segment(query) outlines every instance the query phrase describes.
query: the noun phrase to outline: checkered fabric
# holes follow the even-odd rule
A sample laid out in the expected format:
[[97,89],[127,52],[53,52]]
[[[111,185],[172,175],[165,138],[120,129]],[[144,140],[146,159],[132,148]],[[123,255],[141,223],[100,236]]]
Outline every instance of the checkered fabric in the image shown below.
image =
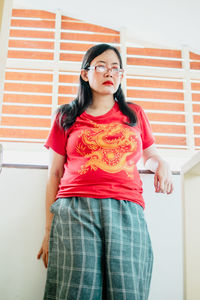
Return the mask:
[[130,201],[116,200],[111,198],[101,199],[74,197],[68,198],[60,198],[52,205],[51,210],[54,214],[51,233],[49,249],[49,260],[44,299],[71,300],[147,300],[148,298],[153,262],[153,257],[151,243],[142,207]]

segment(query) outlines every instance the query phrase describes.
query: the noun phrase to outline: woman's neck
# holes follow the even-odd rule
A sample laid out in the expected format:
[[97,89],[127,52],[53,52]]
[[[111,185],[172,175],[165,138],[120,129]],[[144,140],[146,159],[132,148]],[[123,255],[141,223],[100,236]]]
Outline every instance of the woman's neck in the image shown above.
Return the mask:
[[100,95],[102,96],[93,96],[92,102],[90,106],[88,107],[91,109],[96,110],[111,109],[113,106],[115,102],[113,95],[108,95],[104,96]]
[[96,116],[104,114],[108,112],[114,106],[115,102],[114,98],[109,96],[99,97],[93,97],[91,105],[86,109],[86,112],[92,115]]

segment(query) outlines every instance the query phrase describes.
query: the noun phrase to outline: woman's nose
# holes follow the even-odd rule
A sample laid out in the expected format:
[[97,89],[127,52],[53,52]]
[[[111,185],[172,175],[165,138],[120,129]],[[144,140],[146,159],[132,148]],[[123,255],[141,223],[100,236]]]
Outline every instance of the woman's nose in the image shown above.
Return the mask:
[[106,76],[112,76],[113,75],[112,68],[107,68],[107,69],[105,73]]

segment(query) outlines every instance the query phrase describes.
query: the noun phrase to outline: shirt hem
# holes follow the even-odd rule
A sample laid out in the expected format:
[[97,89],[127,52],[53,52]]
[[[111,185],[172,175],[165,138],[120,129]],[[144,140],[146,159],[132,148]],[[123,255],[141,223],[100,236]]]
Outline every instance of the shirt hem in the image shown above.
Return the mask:
[[77,193],[69,194],[62,194],[58,193],[57,197],[56,195],[56,200],[60,198],[75,197],[85,197],[97,199],[105,199],[110,198],[121,201],[129,201],[138,204],[144,209],[145,209],[145,203],[143,199],[140,200],[135,197],[132,199],[124,197],[117,197],[117,198],[113,195],[107,195],[101,196],[101,197],[97,195],[81,194],[75,194]]

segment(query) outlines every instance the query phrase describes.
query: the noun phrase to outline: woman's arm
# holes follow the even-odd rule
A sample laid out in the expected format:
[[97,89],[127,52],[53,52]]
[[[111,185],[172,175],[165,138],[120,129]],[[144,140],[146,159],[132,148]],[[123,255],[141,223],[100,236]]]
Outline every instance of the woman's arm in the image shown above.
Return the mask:
[[165,193],[169,194],[172,193],[173,189],[172,177],[171,172],[169,165],[159,154],[156,148],[155,144],[154,144],[144,150],[143,153],[143,158],[145,167],[155,173],[154,180],[155,191],[158,192]]
[[50,232],[53,216],[53,215],[50,211],[50,207],[54,202],[57,194],[60,181],[61,178],[63,174],[64,165],[65,161],[65,156],[63,156],[57,153],[50,148],[50,156],[48,172],[48,176],[46,190],[46,218],[45,233],[41,248],[37,256],[38,260],[42,255],[42,257],[45,267],[47,267],[48,261],[48,246],[49,242]]

